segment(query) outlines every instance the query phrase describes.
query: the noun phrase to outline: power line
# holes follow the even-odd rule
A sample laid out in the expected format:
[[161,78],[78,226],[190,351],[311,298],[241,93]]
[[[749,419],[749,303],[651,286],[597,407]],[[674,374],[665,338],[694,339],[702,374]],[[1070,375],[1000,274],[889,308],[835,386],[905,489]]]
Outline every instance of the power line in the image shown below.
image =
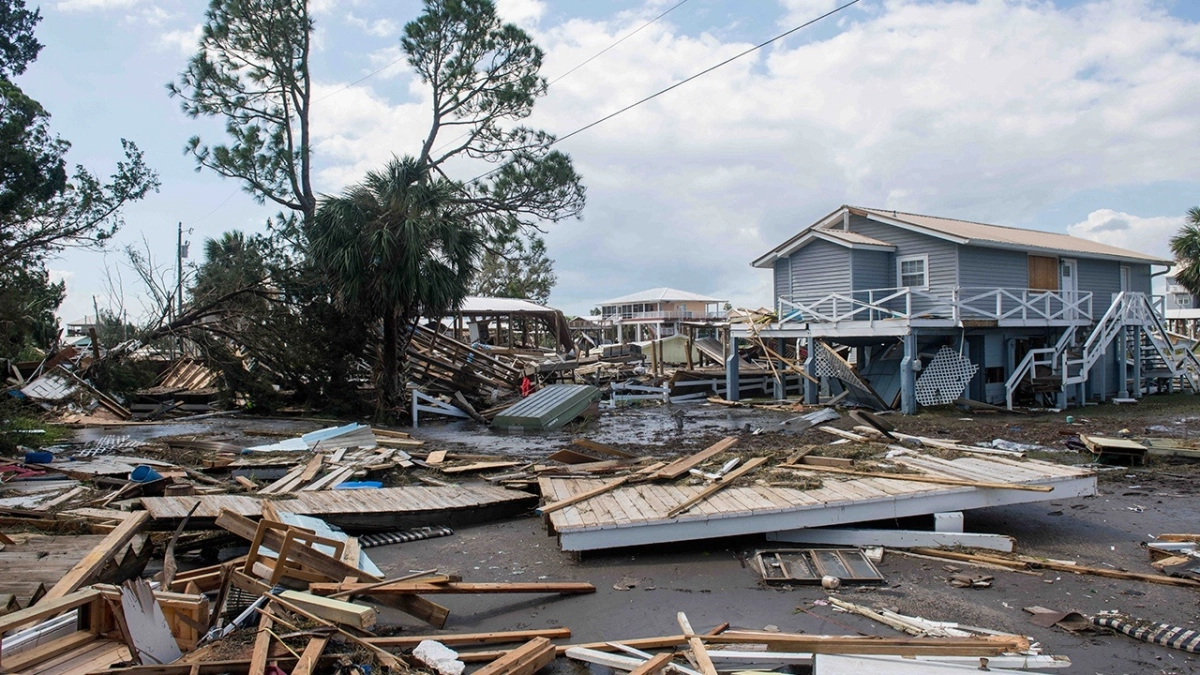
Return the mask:
[[638,33],[664,17],[690,0],[682,0],[633,31],[627,34],[597,53],[572,68],[548,83],[553,84],[565,78],[571,74]]
[[[635,35],[664,17],[690,0],[682,0],[652,19],[643,24],[631,32],[625,35],[603,49],[547,83],[548,86],[560,81]],[[438,152],[470,134],[469,129],[434,149],[434,152]]]
[[800,30],[838,13],[856,4],[862,0],[851,0],[844,4],[822,15],[797,26],[766,41],[748,49],[659,91],[588,124],[564,136],[558,138],[549,145],[554,145],[585,131],[643,104],[747,55],[763,48]]
[[333,92],[313,101],[314,104],[323,101],[348,89],[380,73],[394,65],[406,59],[407,55],[399,57],[395,60],[372,72],[355,81],[348,84]]
[[188,222],[189,225],[195,225],[205,220],[214,214],[230,201],[231,198],[242,189],[237,188],[232,192],[221,202],[208,213],[200,218]]

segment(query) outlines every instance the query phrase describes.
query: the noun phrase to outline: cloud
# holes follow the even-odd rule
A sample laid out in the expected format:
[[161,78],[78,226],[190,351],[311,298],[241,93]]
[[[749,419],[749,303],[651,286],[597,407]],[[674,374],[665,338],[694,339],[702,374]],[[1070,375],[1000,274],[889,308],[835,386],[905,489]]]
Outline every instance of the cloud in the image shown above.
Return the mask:
[[74,12],[105,11],[117,9],[127,9],[139,4],[142,0],[61,0],[54,6],[59,10],[65,12]]
[[[569,311],[584,312],[598,300],[649,287],[670,286],[728,298],[737,306],[770,303],[770,274],[749,268],[748,262],[844,202],[1001,223],[1021,223],[1078,192],[1165,182],[1200,183],[1200,115],[1200,32],[1196,24],[1170,16],[1153,0],[1097,0],[1062,9],[1051,3],[996,0],[924,2],[888,0],[869,12],[847,11],[812,40],[774,45],[691,82],[559,145],[572,156],[590,192],[583,220],[550,226],[547,242],[561,279],[551,301]],[[684,34],[667,19],[656,23],[554,86],[527,123],[562,135],[750,47],[709,33]],[[328,100],[335,108],[317,132],[323,179],[342,185],[395,154],[411,152],[428,125],[427,95],[408,71],[387,88],[356,87]],[[545,74],[560,75],[645,22],[633,13],[547,25],[541,2],[501,3],[505,18],[532,22],[537,42],[547,51]],[[1087,236],[1162,255],[1172,226],[1161,219],[1119,215],[1070,226]],[[783,10],[811,13],[821,2],[787,2]]]
[[197,52],[203,33],[203,24],[197,24],[188,29],[180,29],[164,32],[158,38],[159,47],[176,51],[181,55],[190,56]]
[[348,13],[345,19],[346,23],[359,29],[369,35],[379,37],[399,37],[400,27],[398,23],[390,19],[385,18],[369,20],[355,16],[353,13]]
[[503,20],[527,28],[537,25],[545,13],[547,4],[542,0],[496,0],[497,13]]
[[1185,223],[1186,216],[1142,217],[1108,209],[1099,209],[1088,214],[1087,220],[1069,225],[1066,230],[1069,234],[1094,241],[1125,248],[1170,259],[1174,257],[1170,250],[1169,241]]

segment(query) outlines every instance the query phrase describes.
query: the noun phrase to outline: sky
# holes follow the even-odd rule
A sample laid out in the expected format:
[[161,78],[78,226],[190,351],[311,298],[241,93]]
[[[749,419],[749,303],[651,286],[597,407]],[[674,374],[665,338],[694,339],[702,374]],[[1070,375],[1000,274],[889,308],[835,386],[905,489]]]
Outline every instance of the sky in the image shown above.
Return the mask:
[[[747,308],[771,304],[770,271],[752,269],[749,262],[844,203],[1069,233],[1169,258],[1168,240],[1200,195],[1200,3],[1193,0],[865,0],[562,143],[587,186],[588,202],[581,218],[545,225],[547,247],[559,278],[549,305],[579,315],[607,299],[662,285],[707,294]],[[100,308],[124,306],[133,318],[145,310],[141,290],[121,263],[124,245],[147,247],[163,264],[173,261],[177,222],[198,254],[203,240],[233,229],[259,232],[276,209],[257,203],[234,182],[196,168],[182,148],[194,134],[213,144],[223,141],[221,121],[188,119],[165,91],[195,50],[206,3],[201,0],[45,0],[37,36],[46,49],[17,83],[51,112],[51,128],[74,145],[68,159],[105,175],[120,157],[120,138],[135,140],[162,178],[162,190],[127,209],[125,226],[107,252],[69,251],[49,264],[55,279],[66,279],[68,294],[59,315],[69,321]],[[645,25],[680,0],[497,0],[500,15],[528,31],[546,52],[543,74],[553,82],[527,123],[561,136],[835,8],[837,0],[687,0],[655,23]],[[315,182],[318,192],[334,194],[388,160],[417,150],[429,124],[429,92],[403,60],[397,37],[422,6],[417,0],[309,0],[318,26],[313,57]],[[639,32],[567,76],[558,78],[635,30]],[[469,179],[478,167],[462,162],[450,169]]]

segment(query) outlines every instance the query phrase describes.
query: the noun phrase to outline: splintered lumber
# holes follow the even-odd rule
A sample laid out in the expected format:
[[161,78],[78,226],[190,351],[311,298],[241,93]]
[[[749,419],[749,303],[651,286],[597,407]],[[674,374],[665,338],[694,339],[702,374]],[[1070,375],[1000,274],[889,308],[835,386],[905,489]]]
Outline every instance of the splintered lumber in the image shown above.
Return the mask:
[[248,675],[264,675],[269,655],[273,624],[272,616],[264,611],[260,617],[251,657]]
[[617,488],[629,481],[631,476],[624,476],[613,481],[587,491],[580,493],[559,501],[539,507],[535,512],[539,515],[545,515],[562,509],[605,493]]
[[437,465],[442,463],[446,460],[447,451],[443,450],[430,451],[425,460],[425,463],[429,465]]
[[816,427],[820,431],[852,441],[862,443],[869,443],[875,440],[867,436],[829,426]]
[[313,636],[309,641],[291,673],[291,675],[312,675],[315,668],[329,641],[329,636]]
[[1116,579],[1131,580],[1167,585],[1200,588],[1200,581],[1187,578],[1132,572],[1115,569],[1101,568],[1070,564],[1058,561],[1037,559],[1026,556],[1019,556],[1015,559],[976,554],[970,554],[934,549],[914,548],[915,553],[948,559],[987,563],[1013,568],[1017,570],[1041,568],[1083,575],[1090,575]]
[[483,462],[477,462],[463,466],[451,467],[441,467],[441,471],[446,474],[453,474],[484,471],[519,466],[522,462],[512,461],[487,461]]
[[993,489],[1004,489],[1043,492],[1051,492],[1054,488],[1050,486],[1031,485],[1011,483],[997,483],[973,481],[968,480],[919,474],[907,474],[865,471],[812,465],[780,465],[780,468],[816,472],[824,472],[863,477],[879,478],[957,486]]
[[560,462],[565,464],[576,465],[596,462],[596,458],[567,449],[562,449],[548,456],[546,460]]
[[103,569],[138,533],[150,519],[150,513],[139,512],[123,521],[48,591],[40,602],[44,602],[64,597],[92,581]]
[[969,638],[901,638],[771,633],[759,631],[728,631],[719,635],[702,638],[706,642],[726,644],[766,644],[771,651],[805,652],[827,654],[881,654],[907,656],[941,655],[946,656],[984,656],[1026,652],[1031,648],[1028,639],[1021,636],[1011,635],[992,635]]
[[686,474],[689,470],[714,457],[726,451],[737,442],[737,437],[726,437],[701,452],[679,459],[667,465],[650,476],[650,480],[674,480]]
[[353,595],[360,595],[359,587],[368,588],[366,592],[374,596],[396,594],[400,595],[415,594],[478,594],[533,593],[582,594],[595,592],[595,586],[585,582],[559,582],[483,583],[463,582],[429,583],[419,580],[413,581],[399,581],[387,584],[329,583],[316,582],[309,585],[310,592],[321,595],[326,595],[337,592]]
[[358,636],[339,627],[335,624],[325,620],[309,612],[286,599],[272,593],[266,593],[271,601],[277,603],[285,609],[317,623],[334,629],[348,641],[360,646],[374,654],[383,668],[393,668],[401,670],[406,670],[404,661],[392,654],[367,642]]
[[311,459],[305,467],[300,476],[299,482],[303,484],[314,480],[321,470],[324,459],[324,455],[320,453],[316,453]]
[[716,669],[704,646],[703,639],[695,634],[685,613],[680,611],[677,615],[677,621],[687,640],[694,657],[699,668],[703,675],[717,675]]
[[540,637],[550,639],[569,638],[571,634],[570,628],[553,628],[549,629],[525,630],[499,632],[467,633],[415,636],[400,636],[365,638],[369,643],[386,648],[413,648],[425,640],[435,640],[447,646],[463,646],[483,644],[499,644],[515,642],[521,642]]
[[764,457],[756,457],[749,460],[743,465],[720,478],[711,485],[704,488],[701,492],[668,511],[667,517],[674,517],[683,513],[729,486],[736,479],[754,470],[768,459]]
[[655,675],[664,669],[674,659],[674,654],[670,652],[663,652],[652,657],[629,673],[632,675]]
[[[441,575],[434,578],[429,578],[437,573],[437,569],[430,569],[413,573],[399,577],[376,582],[352,591],[341,591],[329,594],[327,597],[335,598],[348,597],[357,594],[361,595],[375,588],[397,582],[420,578],[424,581],[433,583],[434,582],[438,583],[452,580],[449,576]],[[354,579],[348,579],[346,583],[352,583]]]
[[280,596],[322,618],[338,624],[347,625],[362,629],[370,629],[376,624],[376,613],[374,608],[367,606],[298,591],[288,590],[281,593]]
[[552,662],[556,656],[556,650],[553,644],[545,637],[537,637],[476,671],[473,675],[531,675]]
[[572,444],[579,447],[599,453],[626,459],[634,459],[636,456],[622,450],[584,438],[573,439]]

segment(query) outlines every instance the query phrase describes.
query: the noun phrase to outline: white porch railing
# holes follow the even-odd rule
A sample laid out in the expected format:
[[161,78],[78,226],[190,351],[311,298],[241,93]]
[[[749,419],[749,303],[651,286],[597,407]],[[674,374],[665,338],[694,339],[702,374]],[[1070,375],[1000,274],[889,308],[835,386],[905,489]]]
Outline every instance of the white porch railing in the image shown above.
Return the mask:
[[947,287],[923,289],[907,288],[874,289],[828,294],[824,296],[780,297],[778,307],[780,322],[838,323],[845,321],[874,321],[888,319],[947,319],[956,322],[964,320],[992,320],[1015,325],[1053,323],[1089,323],[1092,316],[1092,293],[1076,291],[1048,291],[1028,289]]
[[715,312],[704,312],[673,310],[665,311],[631,312],[618,312],[601,315],[603,319],[615,321],[628,320],[652,320],[705,319],[723,319],[727,317],[727,313],[723,311]]

